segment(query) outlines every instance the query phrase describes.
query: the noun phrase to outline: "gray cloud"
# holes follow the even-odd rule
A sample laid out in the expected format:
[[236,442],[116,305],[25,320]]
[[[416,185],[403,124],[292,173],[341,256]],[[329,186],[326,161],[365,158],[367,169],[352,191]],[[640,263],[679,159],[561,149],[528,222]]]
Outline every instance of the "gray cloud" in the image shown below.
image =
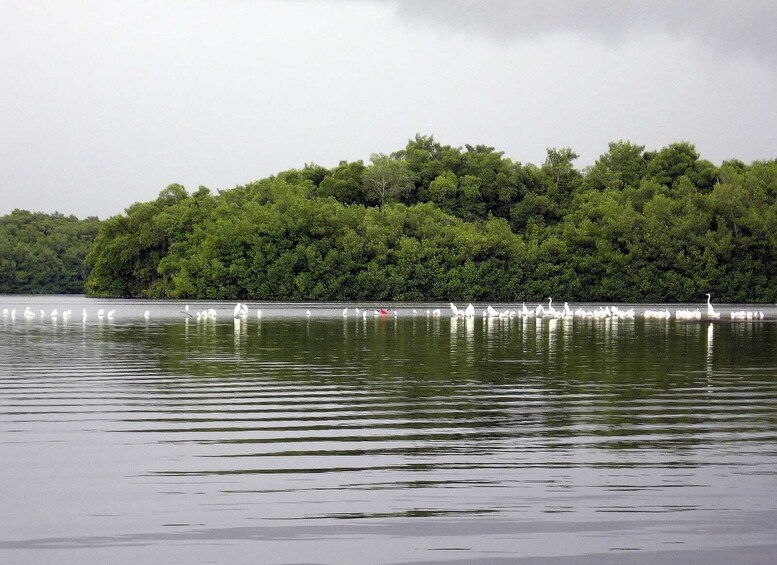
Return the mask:
[[693,41],[703,47],[712,47],[718,55],[745,55],[777,68],[777,3],[772,0],[619,0],[615,1],[593,0],[424,0],[396,0],[397,14],[401,20],[445,27],[457,31],[484,36],[500,42],[536,38],[550,34],[567,33],[580,34],[606,42],[623,42],[648,35],[664,34],[676,39]]

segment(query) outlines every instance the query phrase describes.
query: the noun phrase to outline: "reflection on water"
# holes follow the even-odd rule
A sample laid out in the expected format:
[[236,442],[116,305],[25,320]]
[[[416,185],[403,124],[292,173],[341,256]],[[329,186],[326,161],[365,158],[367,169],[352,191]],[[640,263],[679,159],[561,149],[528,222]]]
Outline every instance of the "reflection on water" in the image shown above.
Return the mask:
[[130,303],[111,321],[0,321],[0,490],[0,560],[11,563],[82,562],[246,562],[251,554],[268,563],[370,563],[529,562],[543,556],[564,563],[618,563],[626,557],[640,562],[771,563],[777,553],[773,535],[777,520],[777,325],[772,322],[488,318],[339,316],[340,305],[321,306],[338,315],[286,316],[266,304],[263,318],[199,320],[180,315],[180,303],[164,303],[168,315],[120,317],[128,308],[147,309],[147,305]]

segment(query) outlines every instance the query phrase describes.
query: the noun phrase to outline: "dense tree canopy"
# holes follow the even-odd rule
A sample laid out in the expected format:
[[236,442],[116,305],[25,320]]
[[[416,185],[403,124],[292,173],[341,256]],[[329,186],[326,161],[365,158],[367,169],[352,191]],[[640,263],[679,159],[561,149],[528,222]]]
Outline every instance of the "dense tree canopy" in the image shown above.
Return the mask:
[[777,162],[744,163],[733,161],[716,168],[688,143],[676,143],[652,153],[627,141],[617,141],[586,172],[575,169],[576,153],[570,148],[550,148],[541,167],[514,162],[485,144],[455,148],[439,144],[431,137],[417,136],[392,155],[374,154],[370,163],[344,161],[331,170],[313,164],[212,196],[205,188],[190,196],[176,184],[164,190],[155,202],[131,206],[126,214],[106,221],[89,260],[93,268],[87,290],[97,295],[265,299],[475,299],[508,300],[537,299],[551,294],[579,300],[695,300],[711,289],[721,301],[777,301]]
[[[191,194],[179,185],[168,186],[153,202],[135,203],[123,214],[103,221],[88,260],[87,294],[99,296],[122,296],[250,299],[538,300],[550,295],[569,300],[606,301],[695,301],[711,290],[718,301],[777,302],[777,160],[748,163],[732,160],[717,166],[701,158],[693,145],[683,141],[652,152],[625,140],[611,143],[606,153],[584,171],[574,166],[578,156],[571,148],[549,148],[541,166],[514,162],[492,147],[479,145],[457,148],[440,144],[433,137],[418,135],[393,154],[374,154],[369,163],[343,161],[331,169],[313,164],[215,194],[203,187]],[[17,245],[11,236],[3,244]],[[1,247],[0,259],[9,256]]]
[[99,228],[99,221],[95,218],[80,220],[72,216],[36,213],[15,209],[11,214],[0,217],[0,293],[81,293],[88,271],[84,260],[91,248]]

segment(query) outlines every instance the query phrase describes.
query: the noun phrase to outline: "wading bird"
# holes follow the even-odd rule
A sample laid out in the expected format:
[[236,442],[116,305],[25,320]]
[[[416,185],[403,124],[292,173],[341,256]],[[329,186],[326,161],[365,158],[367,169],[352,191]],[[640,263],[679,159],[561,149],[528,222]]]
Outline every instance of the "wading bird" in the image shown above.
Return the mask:
[[709,318],[717,319],[720,318],[721,314],[715,311],[711,303],[711,295],[710,293],[706,293],[707,301],[707,314]]

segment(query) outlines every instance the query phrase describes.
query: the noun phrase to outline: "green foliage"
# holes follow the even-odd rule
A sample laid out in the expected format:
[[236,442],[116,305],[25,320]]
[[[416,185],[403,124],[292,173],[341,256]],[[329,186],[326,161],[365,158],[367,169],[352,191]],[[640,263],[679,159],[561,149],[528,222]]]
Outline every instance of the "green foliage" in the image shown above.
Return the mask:
[[644,155],[644,146],[635,145],[627,141],[610,142],[608,152],[600,157],[586,175],[585,183],[588,188],[599,190],[611,189],[618,190],[629,188],[636,188],[644,175],[647,164]]
[[401,159],[381,154],[372,154],[371,159],[371,165],[367,167],[363,174],[364,194],[368,203],[382,206],[387,203],[399,201],[413,186],[409,172],[407,163]]
[[339,165],[334,169],[326,174],[318,185],[317,194],[324,197],[329,196],[333,197],[343,204],[354,204],[363,202],[364,198],[363,179],[366,168],[362,161],[358,161],[350,163],[346,161],[341,161]]
[[56,213],[52,214],[34,213],[18,209],[0,219],[0,293],[82,293],[88,270],[85,259],[98,232],[100,221],[96,218],[81,219]]
[[[420,134],[396,153],[372,155],[370,163],[341,161],[333,170],[312,164],[213,195],[204,186],[191,195],[178,185],[167,186],[153,202],[134,204],[125,213],[103,222],[88,259],[91,270],[86,289],[91,295],[292,300],[538,300],[550,295],[569,300],[614,301],[696,301],[712,290],[717,301],[777,301],[777,162],[724,162],[720,167],[700,158],[692,144],[682,142],[651,152],[627,141],[614,142],[589,170],[581,172],[573,165],[578,156],[569,148],[549,149],[542,167],[514,162],[484,144],[455,149]],[[9,262],[8,239],[0,241],[0,261]]]

